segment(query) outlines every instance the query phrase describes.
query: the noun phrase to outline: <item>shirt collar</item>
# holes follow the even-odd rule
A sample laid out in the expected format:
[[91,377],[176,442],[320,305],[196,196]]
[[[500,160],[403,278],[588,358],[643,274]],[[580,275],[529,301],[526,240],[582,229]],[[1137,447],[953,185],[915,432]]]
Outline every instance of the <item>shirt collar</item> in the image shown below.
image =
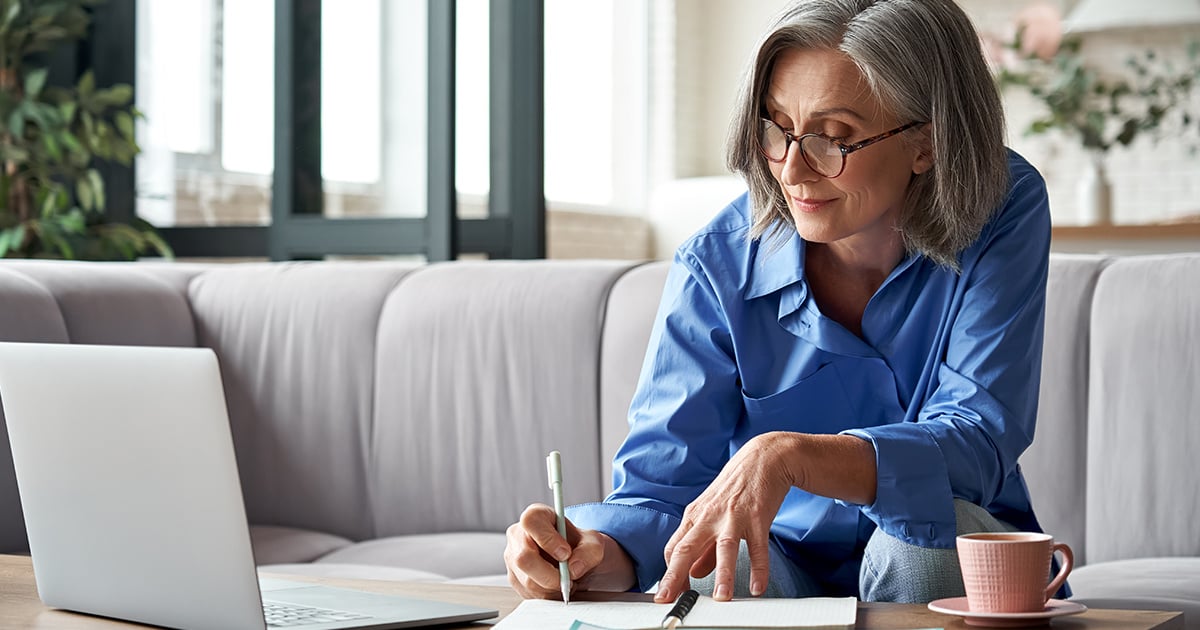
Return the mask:
[[764,296],[802,281],[804,276],[804,241],[794,229],[785,226],[782,232],[765,235],[759,239],[752,251],[748,273],[749,281],[743,298],[749,300]]

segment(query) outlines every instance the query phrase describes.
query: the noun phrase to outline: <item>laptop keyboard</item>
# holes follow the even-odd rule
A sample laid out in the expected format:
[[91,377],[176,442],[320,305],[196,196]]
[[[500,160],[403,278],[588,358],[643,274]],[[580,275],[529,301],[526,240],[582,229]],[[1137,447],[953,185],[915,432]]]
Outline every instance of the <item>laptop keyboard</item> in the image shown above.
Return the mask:
[[268,627],[293,627],[323,623],[369,619],[368,615],[330,609],[263,601],[263,608]]

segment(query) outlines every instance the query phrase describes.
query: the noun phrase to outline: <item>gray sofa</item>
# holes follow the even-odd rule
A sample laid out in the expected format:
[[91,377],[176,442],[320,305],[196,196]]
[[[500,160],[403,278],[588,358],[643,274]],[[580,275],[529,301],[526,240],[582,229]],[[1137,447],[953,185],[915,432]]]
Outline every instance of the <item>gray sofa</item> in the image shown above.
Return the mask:
[[[0,341],[211,346],[220,359],[257,562],[275,570],[360,577],[503,583],[503,530],[529,502],[548,500],[543,460],[549,449],[564,451],[567,502],[597,500],[610,487],[610,458],[625,434],[625,418],[668,264],[618,261],[453,262],[423,266],[378,262],[254,263],[223,265],[3,261],[0,265]],[[1044,527],[1074,547],[1080,564],[1071,580],[1077,598],[1092,605],[1181,610],[1200,628],[1200,467],[1193,455],[1200,441],[1200,255],[1110,258],[1054,255],[1049,283],[1045,363],[1037,439],[1022,461]],[[26,544],[5,434],[0,430],[0,551],[22,551]]]

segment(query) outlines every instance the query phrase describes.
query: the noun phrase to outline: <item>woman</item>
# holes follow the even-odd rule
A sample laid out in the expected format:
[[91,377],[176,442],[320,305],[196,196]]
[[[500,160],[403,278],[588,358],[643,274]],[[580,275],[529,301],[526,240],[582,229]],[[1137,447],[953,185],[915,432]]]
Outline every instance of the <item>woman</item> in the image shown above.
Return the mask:
[[1033,438],[1040,369],[1050,219],[1043,180],[1029,164],[1004,148],[1002,107],[969,20],[951,0],[803,0],[786,10],[760,45],[733,124],[727,159],[751,189],[676,251],[631,412],[631,432],[615,459],[615,491],[602,503],[571,507],[567,541],[558,536],[549,507],[532,505],[510,529],[505,557],[512,585],[525,597],[560,598],[556,561],[568,559],[574,590],[648,590],[657,582],[656,601],[671,601],[694,580],[718,600],[739,596],[856,595],[867,601],[924,601],[963,594],[953,538],[964,531],[1039,530],[1017,460]]

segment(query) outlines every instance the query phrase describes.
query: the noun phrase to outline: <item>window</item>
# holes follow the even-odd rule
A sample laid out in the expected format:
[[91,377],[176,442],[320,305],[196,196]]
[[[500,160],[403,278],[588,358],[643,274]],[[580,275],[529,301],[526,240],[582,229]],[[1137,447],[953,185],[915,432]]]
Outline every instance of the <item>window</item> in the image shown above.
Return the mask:
[[[544,119],[545,196],[562,207],[638,210],[645,206],[647,129],[646,50],[650,1],[608,4],[554,0],[499,3],[506,13],[496,16],[489,0],[349,0],[301,0],[277,6],[291,14],[276,16],[276,0],[137,0],[138,39],[137,80],[138,106],[147,115],[140,132],[144,152],[137,162],[137,213],[193,248],[205,249],[216,234],[240,234],[237,250],[258,250],[281,243],[295,256],[306,250],[353,255],[389,248],[382,230],[404,235],[388,253],[414,253],[428,244],[427,208],[459,202],[464,217],[457,240],[466,248],[506,257],[522,230],[540,232],[545,219],[502,228],[517,213],[541,213],[541,204],[503,198],[499,215],[489,218],[487,211],[495,156],[505,159],[504,182],[520,181],[536,164],[489,145],[516,146],[522,138],[499,138],[491,127],[496,76],[518,85],[544,62]],[[456,29],[455,151],[437,150],[445,113],[428,110],[428,101],[441,102],[434,88],[443,56],[437,23]],[[302,91],[320,85],[319,141],[277,114],[296,119],[315,113]],[[511,53],[490,61],[495,32],[508,33],[500,51],[514,50],[544,32],[544,51]],[[434,195],[429,182],[452,170],[433,167],[453,153],[456,192]],[[275,98],[282,85],[298,91],[280,110]],[[319,190],[300,172],[319,163]],[[291,158],[286,172],[274,173],[278,151]],[[532,115],[509,105],[510,122]],[[240,227],[242,231],[202,232],[198,228]],[[526,185],[515,193],[527,200],[532,190]],[[545,238],[541,233],[530,235],[530,244]],[[308,191],[321,192],[315,206]],[[320,38],[319,58],[311,42]]]

